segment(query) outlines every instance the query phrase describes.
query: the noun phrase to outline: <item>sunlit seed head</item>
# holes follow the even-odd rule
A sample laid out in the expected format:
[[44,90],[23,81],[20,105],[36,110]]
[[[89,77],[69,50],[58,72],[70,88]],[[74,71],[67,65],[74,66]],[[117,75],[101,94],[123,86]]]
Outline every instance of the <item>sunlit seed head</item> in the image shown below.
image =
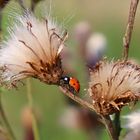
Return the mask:
[[78,43],[81,45],[83,44],[84,45],[89,37],[91,33],[91,28],[90,24],[86,21],[82,21],[80,22],[77,24],[76,24],[74,32],[75,33],[75,37]]
[[26,15],[17,17],[17,23],[15,23],[15,27],[11,27],[10,36],[8,40],[2,43],[1,42],[0,56],[0,60],[1,80],[2,78],[1,83],[10,83],[14,85],[18,81],[24,78],[29,77],[35,77],[48,84],[57,84],[59,79],[61,76],[63,72],[61,65],[61,61],[60,54],[63,49],[64,45],[64,43],[67,37],[67,33],[66,33],[61,37],[60,35],[62,34],[58,26],[49,19],[40,21],[30,14]]
[[90,55],[97,55],[105,51],[107,45],[107,41],[105,36],[101,33],[96,33],[92,34],[89,38],[87,42],[87,53]]
[[105,36],[101,33],[95,33],[91,35],[90,36],[87,41],[86,46],[86,51],[85,49],[86,53],[86,59],[87,63],[90,67],[95,65],[99,60],[101,60],[105,52],[107,45],[107,40]]
[[94,68],[90,70],[90,78],[89,87],[88,92],[89,90],[89,95],[93,101],[93,104],[97,113],[104,115],[112,114],[120,110],[124,105],[128,105],[129,103],[137,101],[140,95],[140,68],[136,65],[130,62],[114,61],[109,62],[105,60],[103,60],[98,63]]

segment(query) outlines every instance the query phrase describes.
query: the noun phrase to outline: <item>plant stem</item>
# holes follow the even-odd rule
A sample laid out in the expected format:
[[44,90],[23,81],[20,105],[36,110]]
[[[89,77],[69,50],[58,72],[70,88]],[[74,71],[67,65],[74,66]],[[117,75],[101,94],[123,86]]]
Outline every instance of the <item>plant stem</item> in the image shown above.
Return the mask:
[[121,132],[122,127],[121,129],[121,127],[120,114],[120,112],[116,112],[118,113],[115,113],[114,124],[117,136],[117,138],[118,140]]
[[127,61],[128,57],[130,43],[132,35],[133,28],[135,17],[136,12],[137,8],[137,7],[139,0],[131,0],[130,8],[129,13],[128,21],[124,37],[123,38],[124,53],[124,60]]
[[[64,95],[68,96],[70,98],[78,103],[84,107],[85,107],[93,111],[95,111],[94,108],[94,106],[88,102],[84,100],[79,97],[74,95],[74,94],[70,92],[66,89],[62,87],[60,87],[60,89]],[[115,130],[113,124],[113,123],[109,116],[101,116],[103,124],[104,124],[110,136],[111,140],[118,140],[116,136]]]
[[32,114],[32,125],[34,137],[35,140],[40,140],[39,133],[37,125],[37,123],[34,112],[33,106],[32,93],[31,88],[31,84],[30,79],[27,79],[27,94],[29,106],[31,108]]
[[0,34],[2,30],[1,27],[1,26],[2,22],[1,24],[2,20],[2,10],[0,6]]
[[94,108],[94,106],[88,102],[84,100],[77,96],[75,96],[75,95],[64,88],[60,86],[60,90],[63,91],[61,92],[70,98],[78,103],[82,106],[87,108],[93,111],[95,111]]
[[104,124],[109,135],[111,139],[112,140],[118,140],[118,138],[115,132],[115,131],[112,120],[111,119],[109,115],[105,116],[101,116]]
[[7,118],[3,108],[1,97],[1,92],[0,95],[0,114],[2,121],[2,122],[5,126],[6,127],[8,136],[10,140],[16,140],[16,138],[12,130]]

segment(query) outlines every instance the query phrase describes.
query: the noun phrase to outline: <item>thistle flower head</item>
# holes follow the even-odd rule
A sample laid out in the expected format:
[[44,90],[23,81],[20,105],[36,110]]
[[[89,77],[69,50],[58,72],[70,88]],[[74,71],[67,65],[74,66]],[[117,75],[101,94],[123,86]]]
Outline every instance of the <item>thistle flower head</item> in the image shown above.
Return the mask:
[[89,89],[88,89],[90,96],[93,101],[94,109],[95,107],[96,112],[103,115],[107,115],[112,114],[120,110],[124,105],[128,105],[130,102],[134,102],[137,101],[140,95],[140,69],[137,65],[133,64],[130,62],[125,62],[119,61],[115,62],[113,61],[109,62],[105,60],[102,61],[100,61],[92,70],[91,68],[90,76]]
[[28,77],[32,77],[37,78],[42,81],[48,84],[57,84],[63,72],[61,64],[61,57],[60,59],[61,52],[64,46],[64,42],[67,37],[67,33],[64,34],[62,38],[60,35],[62,34],[59,28],[50,20],[44,20],[40,21],[37,19],[32,15],[27,15],[25,16],[17,17],[18,22],[17,22],[15,26],[10,32],[10,38],[6,41],[1,44],[0,55],[0,68],[1,82],[4,83],[10,83],[14,86],[17,81],[19,81],[24,78]]

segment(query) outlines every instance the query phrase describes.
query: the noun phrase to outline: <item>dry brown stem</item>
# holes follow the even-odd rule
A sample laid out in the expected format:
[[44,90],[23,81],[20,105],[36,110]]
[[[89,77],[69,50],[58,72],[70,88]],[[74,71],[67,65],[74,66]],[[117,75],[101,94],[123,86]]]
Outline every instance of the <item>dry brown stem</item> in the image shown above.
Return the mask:
[[133,28],[135,17],[136,12],[137,8],[137,7],[139,0],[131,0],[130,8],[129,13],[128,21],[124,37],[123,38],[124,53],[124,60],[127,61],[128,57],[130,43],[132,35]]
[[94,109],[93,105],[86,101],[75,95],[66,89],[60,86],[60,89],[64,95],[68,96],[70,98],[81,105],[82,106],[87,108],[93,111],[94,111]]
[[[129,52],[129,48],[132,35],[132,34],[134,23],[136,12],[139,1],[140,0],[131,0],[130,8],[129,13],[128,21],[124,37],[123,38],[124,55],[124,61],[127,61]],[[121,125],[120,120],[120,113],[116,113],[115,116],[116,119],[114,120],[116,125],[115,124],[115,128],[117,132],[117,136],[119,139],[120,131],[121,133],[121,128],[120,123]]]

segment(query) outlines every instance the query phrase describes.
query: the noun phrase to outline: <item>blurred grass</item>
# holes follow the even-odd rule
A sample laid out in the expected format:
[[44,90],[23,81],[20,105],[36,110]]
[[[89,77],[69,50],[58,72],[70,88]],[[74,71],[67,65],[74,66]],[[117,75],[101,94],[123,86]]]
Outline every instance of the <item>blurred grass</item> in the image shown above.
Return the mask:
[[[69,1],[61,0],[56,0],[51,3],[52,9],[51,11],[53,16],[57,18],[58,24],[64,22],[64,26],[69,32],[69,40],[67,43],[68,46],[73,48],[75,54],[77,53],[76,50],[77,50],[75,41],[73,37],[73,31],[74,25],[78,22],[82,20],[87,20],[91,23],[93,30],[97,32],[101,32],[107,37],[108,43],[108,49],[106,55],[109,59],[116,58],[120,58],[122,54],[122,38],[124,34],[126,26],[127,16],[128,18],[129,2],[131,1],[124,1],[120,0],[116,1],[106,0],[99,1],[95,0],[73,0]],[[32,79],[32,88],[34,104],[38,109],[40,113],[41,120],[39,128],[40,128],[41,140],[87,140],[88,136],[81,130],[71,130],[63,128],[58,124],[58,119],[66,105],[65,99],[63,95],[59,91],[57,87],[53,86],[49,86],[39,82],[40,81]],[[5,111],[9,121],[15,133],[18,140],[22,140],[24,130],[23,130],[20,116],[22,110],[27,104],[26,89],[26,85],[16,90],[9,90],[11,91],[4,90],[2,94],[2,99]],[[3,20],[2,22],[3,36],[6,37],[8,36],[8,29],[7,25],[13,26],[12,22],[16,12],[17,13],[21,14],[21,10],[18,4],[13,0],[12,0],[7,7],[3,10]],[[140,8],[138,8],[136,19],[130,50],[130,56],[134,58],[140,59],[139,50],[140,38],[139,40],[140,32],[140,26],[139,28],[140,17],[138,16],[140,13]],[[77,69],[78,77],[82,85],[86,85],[85,77],[83,74],[83,67],[81,64],[79,67],[79,60],[75,60],[76,62],[75,66],[76,71]],[[47,9],[44,13],[48,11],[50,5],[50,1],[43,1],[38,4],[35,13],[39,15],[39,12],[42,11],[42,7],[45,7]],[[102,140],[107,140],[109,139],[105,132],[103,132]],[[122,114],[128,113],[128,107],[124,107]],[[83,92],[84,86],[83,86],[81,91],[83,97]],[[138,104],[135,108],[139,108]]]

